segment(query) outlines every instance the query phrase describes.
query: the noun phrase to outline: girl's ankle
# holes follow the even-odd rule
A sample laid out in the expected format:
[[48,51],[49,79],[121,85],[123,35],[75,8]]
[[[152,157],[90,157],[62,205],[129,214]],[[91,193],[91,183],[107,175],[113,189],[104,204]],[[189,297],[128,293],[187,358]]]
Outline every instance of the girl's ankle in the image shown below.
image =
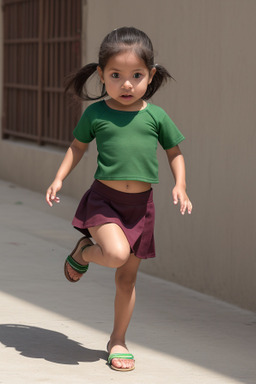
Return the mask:
[[120,345],[124,347],[126,347],[125,339],[122,337],[111,336],[113,335],[110,336],[109,344],[111,347],[115,345]]

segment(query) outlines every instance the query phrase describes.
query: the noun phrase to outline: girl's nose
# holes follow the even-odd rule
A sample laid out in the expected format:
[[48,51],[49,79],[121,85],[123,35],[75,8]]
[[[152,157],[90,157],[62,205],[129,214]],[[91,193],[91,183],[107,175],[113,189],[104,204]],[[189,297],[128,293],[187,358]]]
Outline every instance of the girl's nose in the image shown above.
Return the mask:
[[125,89],[131,89],[132,87],[132,85],[130,81],[128,80],[126,80],[123,84],[123,86],[121,86]]

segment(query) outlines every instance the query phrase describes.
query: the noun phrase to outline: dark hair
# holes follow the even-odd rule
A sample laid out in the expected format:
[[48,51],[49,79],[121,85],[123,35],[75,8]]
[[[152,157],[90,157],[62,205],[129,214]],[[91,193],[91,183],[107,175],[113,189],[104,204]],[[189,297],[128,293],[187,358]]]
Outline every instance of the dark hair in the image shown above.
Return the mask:
[[87,81],[96,71],[98,65],[103,72],[108,61],[112,56],[127,50],[132,49],[140,59],[141,58],[150,72],[152,68],[156,68],[156,72],[151,83],[149,84],[146,92],[142,98],[146,100],[152,97],[155,92],[159,89],[163,82],[172,77],[166,69],[162,66],[154,63],[154,54],[152,42],[145,33],[133,27],[122,27],[110,32],[104,39],[100,47],[99,54],[99,63],[91,63],[84,66],[75,74],[70,76],[66,88],[66,92],[70,87],[74,90],[76,95],[85,100],[99,100],[107,95],[104,84],[102,84],[101,95],[96,97],[90,97],[85,85]]

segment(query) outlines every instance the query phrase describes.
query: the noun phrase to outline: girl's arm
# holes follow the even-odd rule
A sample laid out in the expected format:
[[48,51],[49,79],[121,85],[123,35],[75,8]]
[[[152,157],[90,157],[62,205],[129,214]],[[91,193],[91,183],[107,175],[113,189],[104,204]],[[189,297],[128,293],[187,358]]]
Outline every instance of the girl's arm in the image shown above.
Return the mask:
[[54,201],[58,203],[60,199],[55,194],[62,188],[62,184],[64,180],[75,167],[81,159],[84,153],[88,147],[88,143],[83,143],[75,139],[74,139],[67,151],[65,156],[53,182],[48,189],[46,193],[46,200],[49,205],[52,206],[52,202]]
[[192,211],[192,204],[187,195],[186,190],[186,180],[185,163],[184,158],[180,150],[179,146],[172,147],[174,148],[166,150],[167,157],[175,180],[175,186],[172,191],[173,201],[175,205],[180,201],[180,211],[183,216],[187,209],[190,215]]

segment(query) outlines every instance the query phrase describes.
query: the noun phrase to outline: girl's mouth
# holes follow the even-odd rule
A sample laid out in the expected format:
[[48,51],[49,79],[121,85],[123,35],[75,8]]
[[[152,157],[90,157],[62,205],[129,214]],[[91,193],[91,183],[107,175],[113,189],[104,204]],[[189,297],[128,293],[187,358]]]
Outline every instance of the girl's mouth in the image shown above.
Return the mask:
[[134,96],[127,94],[125,94],[120,96],[124,99],[129,99],[133,97]]

